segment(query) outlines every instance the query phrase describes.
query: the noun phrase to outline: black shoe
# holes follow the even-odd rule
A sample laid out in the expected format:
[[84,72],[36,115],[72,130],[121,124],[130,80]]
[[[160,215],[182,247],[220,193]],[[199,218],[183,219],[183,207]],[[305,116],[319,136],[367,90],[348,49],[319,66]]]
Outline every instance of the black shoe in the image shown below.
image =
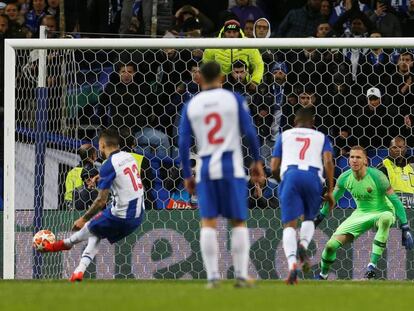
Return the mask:
[[307,250],[300,244],[298,246],[298,255],[302,268],[303,273],[308,273],[311,269],[311,265],[309,257],[307,254]]
[[373,265],[369,264],[367,267],[367,271],[365,273],[364,277],[367,279],[373,279],[377,277],[377,270]]
[[297,279],[298,273],[298,269],[297,271],[296,263],[291,271],[290,269],[287,279],[285,281],[287,285],[293,285],[298,283]]

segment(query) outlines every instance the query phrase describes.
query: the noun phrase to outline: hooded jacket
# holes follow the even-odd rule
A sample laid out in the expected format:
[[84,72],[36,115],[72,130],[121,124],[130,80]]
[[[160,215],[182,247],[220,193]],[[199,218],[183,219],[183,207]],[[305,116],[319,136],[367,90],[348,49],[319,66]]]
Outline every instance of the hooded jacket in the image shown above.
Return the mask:
[[265,38],[269,38],[271,34],[271,26],[269,21],[265,18],[260,18],[256,20],[253,27],[253,34],[254,38],[257,38],[256,33],[256,26],[259,21],[262,20],[266,21],[266,23],[267,23],[269,27]]
[[[202,61],[205,62],[214,61],[218,62],[221,66],[222,71],[225,75],[229,74],[232,70],[232,63],[237,60],[242,60],[247,64],[249,71],[251,79],[254,83],[259,84],[262,79],[264,71],[264,64],[260,53],[258,49],[206,49],[204,52]],[[221,38],[224,32],[224,26],[219,33],[218,38]],[[240,30],[241,37],[245,39],[244,33]]]

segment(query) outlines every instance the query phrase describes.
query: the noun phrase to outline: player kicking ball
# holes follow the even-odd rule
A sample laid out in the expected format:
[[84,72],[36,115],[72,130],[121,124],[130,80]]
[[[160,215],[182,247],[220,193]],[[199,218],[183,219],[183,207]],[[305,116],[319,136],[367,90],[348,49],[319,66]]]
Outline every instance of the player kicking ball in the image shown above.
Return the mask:
[[[313,129],[314,123],[314,116],[311,109],[301,108],[295,115],[295,128],[283,132],[278,138],[276,142],[271,165],[273,175],[279,183],[279,197],[281,205],[281,215],[283,226],[283,247],[288,263],[289,272],[286,283],[292,285],[297,283],[298,268],[297,261],[297,255],[302,265],[302,269],[306,274],[310,269],[310,264],[307,252],[307,248],[313,237],[315,229],[313,219],[318,213],[322,199],[323,172],[325,168],[328,190],[325,198],[332,209],[334,204],[332,193],[333,189],[333,178],[334,166],[332,158],[332,146],[326,135]],[[303,220],[301,224],[299,242],[296,235],[296,229],[299,219]]]
[[[85,271],[94,258],[97,253],[99,244],[102,239],[107,239],[110,243],[114,243],[124,238],[136,230],[142,222],[144,215],[144,193],[137,163],[133,156],[129,153],[120,151],[119,146],[119,137],[117,132],[113,130],[103,130],[99,136],[99,149],[102,155],[106,160],[100,168],[98,186],[99,192],[97,197],[87,212],[81,217],[74,222],[73,230],[80,230],[68,238],[54,243],[47,243],[44,247],[44,252],[56,252],[71,249],[74,245],[83,241],[88,241],[87,245],[83,253],[79,264],[72,275],[69,281],[82,281]],[[114,197],[113,203],[101,212],[100,212],[106,205],[110,190]]]
[[[326,280],[328,277],[329,268],[335,262],[337,249],[347,243],[352,242],[364,233],[371,229],[376,229],[377,231],[373,241],[371,257],[365,275],[368,280],[376,277],[378,272],[376,267],[378,261],[386,247],[389,234],[390,228],[395,222],[395,215],[400,220],[402,233],[402,244],[408,250],[413,248],[413,238],[408,226],[406,213],[402,203],[391,187],[389,182],[385,175],[377,169],[367,166],[367,157],[365,149],[359,146],[355,146],[350,149],[349,164],[351,168],[339,176],[334,192],[334,197],[335,201],[342,197],[346,190],[350,192],[356,203],[357,207],[355,211],[340,225],[326,245],[321,257],[321,272],[318,279]],[[319,215],[315,220],[315,225],[318,225],[329,212],[326,203],[322,208]]]

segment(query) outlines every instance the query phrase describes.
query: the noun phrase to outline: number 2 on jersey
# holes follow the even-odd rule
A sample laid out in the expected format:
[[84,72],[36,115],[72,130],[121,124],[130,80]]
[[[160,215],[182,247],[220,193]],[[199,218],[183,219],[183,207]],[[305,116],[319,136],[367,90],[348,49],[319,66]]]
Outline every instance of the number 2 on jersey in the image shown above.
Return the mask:
[[298,137],[297,136],[296,141],[303,143],[304,143],[302,148],[301,149],[299,154],[299,158],[300,160],[304,160],[306,151],[307,151],[310,145],[310,138],[306,138]]
[[130,178],[134,189],[134,191],[138,191],[138,190],[143,188],[139,172],[136,164],[133,164],[132,166],[132,170],[130,167],[126,167],[123,172],[124,172],[125,175],[129,175]]
[[205,124],[209,125],[212,122],[214,122],[214,125],[208,133],[208,142],[211,144],[220,144],[224,142],[224,138],[222,137],[217,137],[217,134],[220,130],[222,126],[222,119],[219,113],[211,113],[206,116],[204,120]]

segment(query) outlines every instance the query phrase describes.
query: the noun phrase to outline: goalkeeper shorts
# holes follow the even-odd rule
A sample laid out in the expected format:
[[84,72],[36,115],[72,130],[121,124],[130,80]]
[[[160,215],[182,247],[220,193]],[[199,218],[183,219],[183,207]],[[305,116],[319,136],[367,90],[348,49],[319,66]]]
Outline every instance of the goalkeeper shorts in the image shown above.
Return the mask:
[[395,223],[395,218],[393,213],[389,211],[377,212],[372,212],[368,213],[364,212],[359,212],[356,209],[337,229],[333,235],[342,235],[349,234],[353,235],[355,239],[364,233],[373,228],[377,228],[377,223],[380,217],[385,213],[392,215]]

